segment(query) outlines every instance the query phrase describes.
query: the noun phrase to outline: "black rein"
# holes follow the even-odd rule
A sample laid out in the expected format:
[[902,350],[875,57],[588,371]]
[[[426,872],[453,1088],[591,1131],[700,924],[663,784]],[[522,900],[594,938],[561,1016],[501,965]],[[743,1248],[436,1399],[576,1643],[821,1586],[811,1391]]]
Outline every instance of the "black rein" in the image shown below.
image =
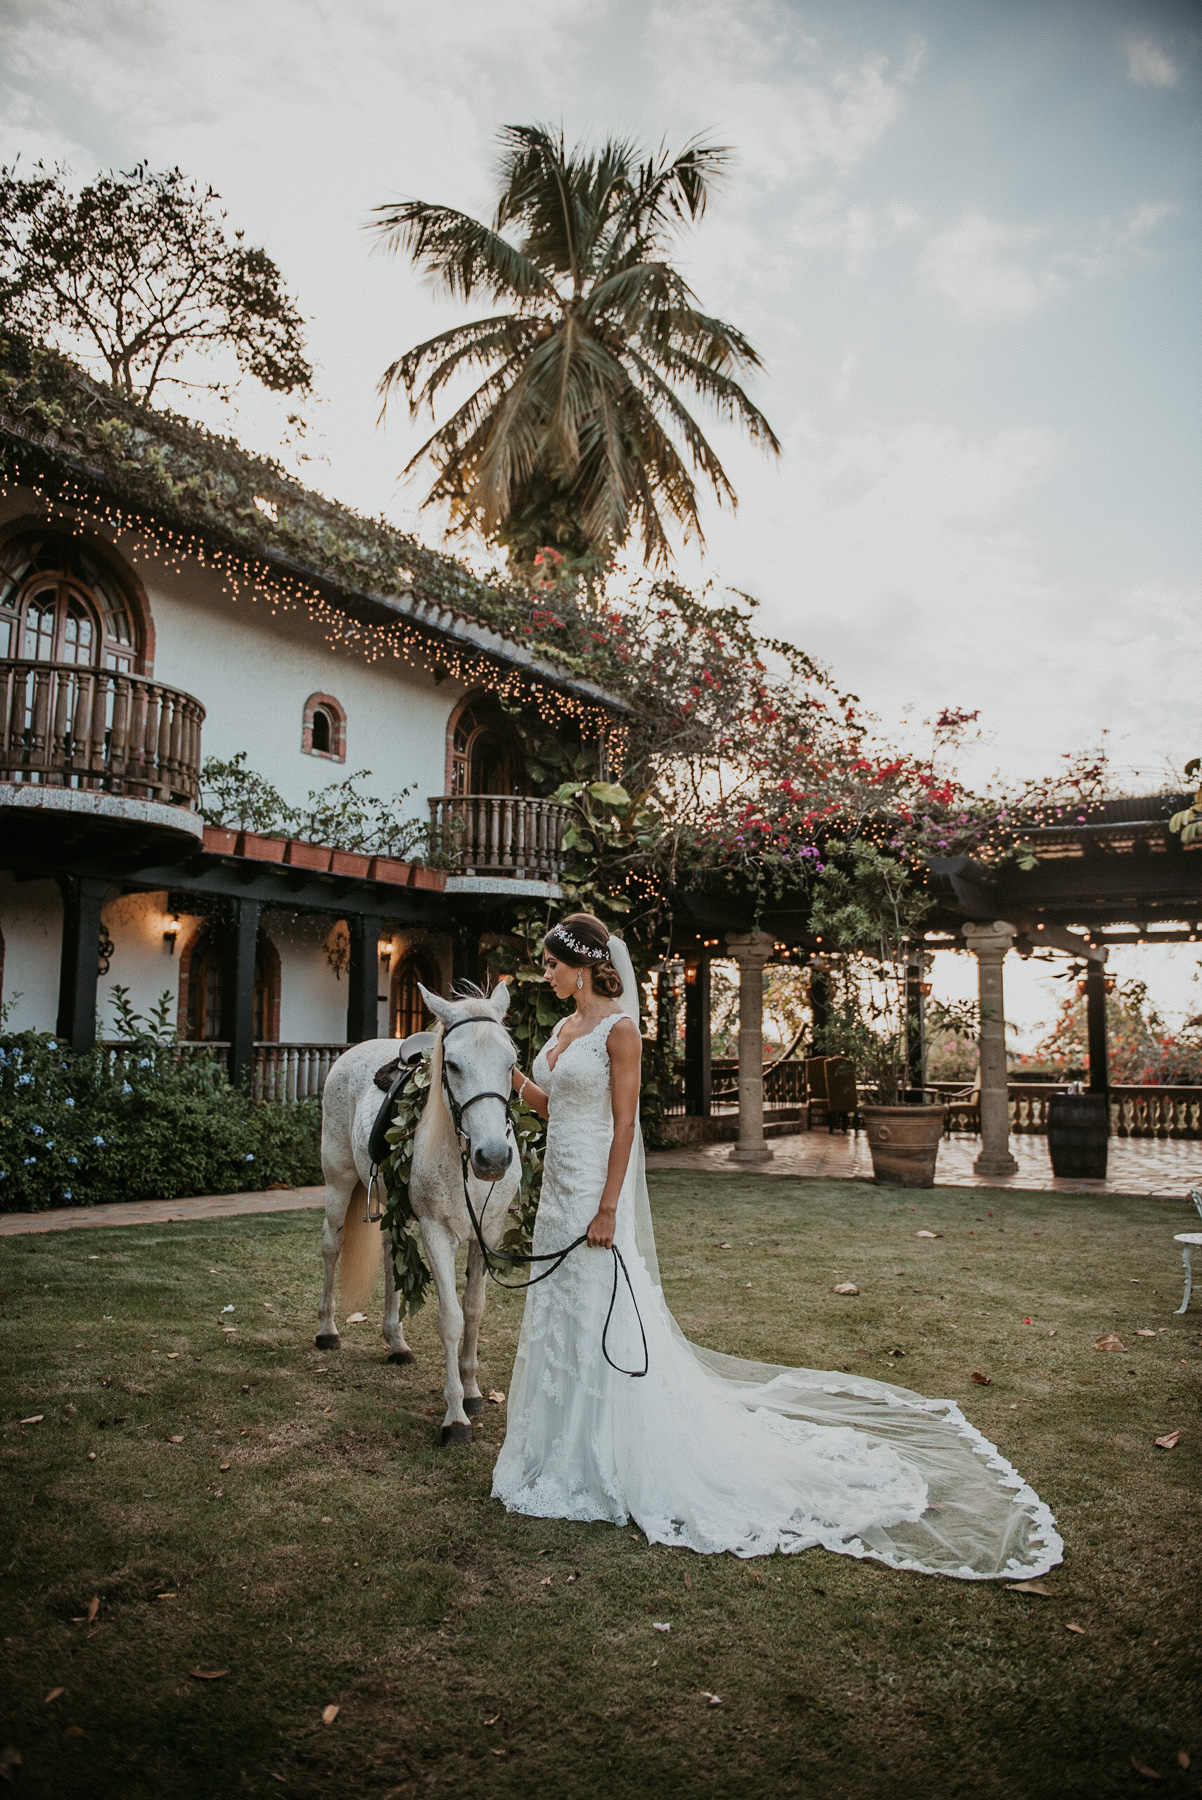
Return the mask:
[[[478,1100],[493,1099],[500,1101],[509,1117],[512,1106],[512,1090],[507,1096],[488,1090],[474,1095],[460,1105],[455,1099],[448,1082],[444,1055],[442,1067],[442,1084],[459,1141],[464,1199],[486,1270],[495,1284],[510,1291],[521,1291],[537,1284],[555,1273],[568,1256],[588,1241],[586,1232],[558,1252],[536,1254],[490,1250],[483,1239],[481,1220],[497,1182],[492,1182],[479,1219],[470,1198],[467,1140],[462,1117]],[[633,1378],[643,1378],[649,1371],[649,1354],[645,1331],[626,1264],[617,1244],[609,1245],[613,1258],[613,1283],[601,1343],[604,1360],[617,1372]],[[642,1370],[628,1370],[615,1363],[608,1353],[607,1340],[617,1295],[619,1267],[625,1281],[640,1329],[644,1360]],[[545,1263],[551,1265],[522,1283],[502,1281],[493,1266],[494,1262],[513,1265]],[[469,1017],[444,1028],[443,1040],[462,1025],[491,1022]]]

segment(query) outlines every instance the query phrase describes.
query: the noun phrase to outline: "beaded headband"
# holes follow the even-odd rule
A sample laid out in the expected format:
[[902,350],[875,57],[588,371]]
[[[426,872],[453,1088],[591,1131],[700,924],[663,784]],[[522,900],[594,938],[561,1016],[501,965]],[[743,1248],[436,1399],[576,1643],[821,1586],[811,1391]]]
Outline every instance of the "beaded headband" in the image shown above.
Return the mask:
[[572,953],[594,960],[603,961],[609,960],[609,954],[607,949],[589,946],[579,941],[561,925],[555,925],[547,935],[547,938],[556,940]]

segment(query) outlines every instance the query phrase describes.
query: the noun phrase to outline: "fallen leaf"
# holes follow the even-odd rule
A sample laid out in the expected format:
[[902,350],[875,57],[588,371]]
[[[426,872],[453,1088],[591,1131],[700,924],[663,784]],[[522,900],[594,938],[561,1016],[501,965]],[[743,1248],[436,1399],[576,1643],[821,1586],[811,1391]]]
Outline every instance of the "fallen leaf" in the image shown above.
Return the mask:
[[652,1622],[652,1628],[661,1633],[669,1633],[671,1629],[670,1623],[660,1622]]
[[540,1586],[547,1587],[552,1585],[552,1577],[549,1576],[541,1579]]
[[1051,1328],[1048,1334],[1051,1338],[1056,1335],[1056,1328]]
[[499,1720],[501,1716],[500,1711],[497,1714],[483,1720],[483,1724],[486,1728],[495,1725]]
[[168,1360],[178,1359],[179,1353],[166,1353]]
[[1132,1767],[1142,1776],[1149,1779],[1158,1781],[1164,1779],[1159,1772],[1140,1762],[1133,1754],[1130,1759]]
[[1177,1755],[1177,1760],[1179,1765],[1183,1770],[1187,1770],[1190,1766],[1190,1758],[1187,1752],[1183,1748],[1178,1750]]
[[234,1304],[229,1304],[221,1309],[222,1313],[232,1313],[236,1310]]
[[992,1385],[992,1378],[979,1371],[973,1371],[971,1378],[975,1383],[982,1385]]
[[1041,1580],[1032,1580],[1006,1583],[1007,1587],[1012,1591],[1023,1593],[1028,1593],[1046,1597],[1052,1597],[1052,1591]]
[[1135,1335],[1147,1338],[1154,1338],[1157,1334],[1156,1330],[1145,1328],[1136,1328]]
[[172,1599],[178,1597],[177,1591],[165,1591],[155,1595],[159,1600]]
[[78,1725],[71,1725],[66,1728],[63,1733],[63,1737],[82,1737],[84,1734],[83,1728]]
[[488,1400],[492,1403],[498,1405],[504,1405],[506,1398],[504,1391],[494,1389],[488,1391]]
[[495,1747],[490,1751],[494,1756],[501,1757],[507,1754],[505,1747]]
[[855,1296],[860,1293],[860,1289],[856,1284],[849,1282],[843,1282],[834,1286],[831,1291],[836,1294],[851,1296]]
[[349,1315],[346,1321],[347,1325],[367,1322],[367,1315],[362,1312],[356,1312]]
[[1154,1440],[1156,1446],[1168,1450],[1174,1449],[1182,1437],[1182,1432],[1178,1430]]
[[96,1452],[87,1452],[87,1460],[93,1463],[96,1459]]
[[1107,1333],[1094,1342],[1094,1348],[1104,1351],[1121,1352],[1125,1351],[1125,1346],[1120,1336],[1114,1333]]
[[685,1588],[691,1591],[693,1586],[690,1575],[686,1571],[683,1575],[683,1581]]
[[1066,1624],[1065,1629],[1070,1632],[1079,1635],[1086,1635],[1085,1629],[1079,1625],[1071,1622]]
[[733,1246],[728,1242],[722,1242],[717,1246],[721,1250],[730,1250]]
[[166,1441],[173,1444],[182,1444],[185,1440],[183,1434],[175,1434],[168,1436]]
[[229,1674],[228,1669],[206,1670],[195,1668],[188,1671],[191,1676],[195,1678],[208,1681],[222,1678]]
[[338,1717],[341,1709],[339,1704],[330,1704],[324,1708],[321,1715],[323,1723],[330,1726]]
[[281,1783],[285,1783],[285,1778],[278,1773],[269,1771],[268,1774],[269,1778]]
[[706,1690],[702,1690],[702,1694],[713,1707],[720,1706],[723,1704],[721,1697]]
[[32,1415],[21,1420],[19,1424],[26,1425],[43,1422],[45,1415]]
[[923,1229],[916,1231],[916,1237],[920,1238],[933,1240],[941,1237],[944,1234]]
[[43,1704],[49,1704],[64,1694],[66,1690],[63,1686],[53,1688],[46,1696]]
[[229,1461],[219,1464],[219,1471],[224,1472],[229,1470],[231,1466]]
[[86,1612],[86,1622],[90,1623],[94,1621],[99,1610],[100,1602],[99,1596],[93,1596],[88,1605]]

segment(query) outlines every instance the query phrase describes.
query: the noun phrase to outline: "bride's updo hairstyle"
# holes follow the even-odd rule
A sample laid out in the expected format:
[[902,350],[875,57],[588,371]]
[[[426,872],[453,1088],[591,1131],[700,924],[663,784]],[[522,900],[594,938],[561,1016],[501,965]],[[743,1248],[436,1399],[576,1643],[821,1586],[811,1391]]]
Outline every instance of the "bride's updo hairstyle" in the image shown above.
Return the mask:
[[574,968],[591,969],[595,991],[604,997],[613,999],[620,998],[623,990],[622,978],[610,959],[608,947],[610,933],[600,920],[591,914],[579,913],[570,916],[552,928],[543,939],[543,948],[558,961]]

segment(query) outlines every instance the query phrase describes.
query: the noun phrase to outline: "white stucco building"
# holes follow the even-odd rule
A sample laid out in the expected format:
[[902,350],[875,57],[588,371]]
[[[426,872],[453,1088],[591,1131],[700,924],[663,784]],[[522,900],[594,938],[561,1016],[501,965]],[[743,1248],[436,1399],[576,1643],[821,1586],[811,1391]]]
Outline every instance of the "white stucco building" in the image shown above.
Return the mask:
[[[479,943],[516,895],[555,897],[562,808],[526,793],[521,712],[604,759],[607,733],[620,724],[621,703],[519,643],[512,603],[456,565],[316,497],[226,444],[123,404],[58,362],[55,375],[86,423],[74,429],[40,402],[22,408],[11,383],[0,402],[0,683],[0,918],[4,1028],[52,1030],[78,1048],[118,1035],[114,988],[143,1015],[164,997],[182,1038],[218,1044],[236,1076],[289,1066],[304,1086],[332,1050],[351,1040],[415,1029],[420,1017],[414,977],[442,986],[479,972]],[[414,841],[436,807],[436,855],[408,855],[396,841],[356,842],[302,825],[229,817],[219,829],[198,815],[204,759],[238,760],[302,815],[310,794],[355,774],[358,794],[382,803],[379,816]],[[89,438],[87,421],[100,411],[119,436]]]

